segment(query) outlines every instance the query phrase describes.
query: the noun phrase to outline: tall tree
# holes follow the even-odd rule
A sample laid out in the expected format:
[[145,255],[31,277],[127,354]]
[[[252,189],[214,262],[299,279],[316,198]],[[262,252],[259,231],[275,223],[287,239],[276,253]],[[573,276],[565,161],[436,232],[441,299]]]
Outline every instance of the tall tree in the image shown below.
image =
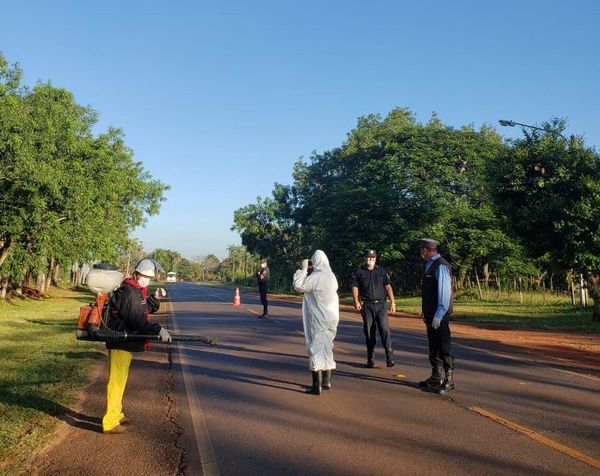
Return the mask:
[[[339,148],[313,155],[308,162],[301,160],[294,166],[294,183],[287,187],[276,185],[272,197],[235,211],[234,228],[241,232],[242,242],[252,251],[267,252],[273,257],[292,256],[292,263],[319,247],[327,253],[342,282],[346,281],[349,270],[358,263],[365,248],[376,248],[385,263],[404,287],[415,287],[418,281],[417,248],[418,239],[426,235],[436,238],[445,245],[459,271],[467,271],[474,266],[492,265],[499,268],[512,261],[507,258],[519,253],[521,247],[504,232],[504,223],[494,215],[486,181],[486,164],[504,147],[500,137],[492,128],[484,127],[477,131],[470,127],[457,129],[444,125],[435,114],[426,124],[418,123],[409,109],[394,109],[384,120],[378,114],[359,118],[357,126]],[[464,240],[464,229],[480,229],[478,239]]]
[[542,125],[548,132],[524,130],[524,138],[513,141],[512,147],[499,157],[492,168],[491,181],[494,185],[497,208],[510,220],[513,231],[527,243],[527,253],[550,270],[564,273],[573,269],[585,275],[588,281],[590,293],[594,300],[594,320],[600,320],[600,157],[594,149],[586,145],[583,137],[572,136],[567,139],[558,134],[565,129],[566,121],[554,118]]
[[95,137],[92,130],[98,115],[93,109],[79,105],[70,92],[43,82],[30,89],[18,86],[20,73],[16,66],[11,69],[0,54],[0,277],[18,284],[35,275],[54,276],[61,264],[70,267],[71,263],[116,259],[126,244],[130,232],[145,222],[147,215],[157,213],[167,187],[144,170],[141,163],[133,161],[133,151],[125,145],[122,131],[111,129]]

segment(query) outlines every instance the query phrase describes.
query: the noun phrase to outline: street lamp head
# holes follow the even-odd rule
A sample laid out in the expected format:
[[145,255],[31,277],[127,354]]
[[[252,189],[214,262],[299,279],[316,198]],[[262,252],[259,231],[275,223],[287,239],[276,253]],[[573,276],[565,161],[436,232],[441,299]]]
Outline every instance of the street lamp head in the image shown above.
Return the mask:
[[547,134],[554,134],[560,136],[562,139],[567,140],[562,134],[559,130],[554,130],[547,127],[542,128],[542,127],[535,126],[516,122],[511,120],[501,120],[497,121],[503,126],[515,127],[517,125],[528,128],[536,130],[542,131]]
[[499,120],[500,125],[505,126],[513,127],[515,126],[515,122],[511,120]]

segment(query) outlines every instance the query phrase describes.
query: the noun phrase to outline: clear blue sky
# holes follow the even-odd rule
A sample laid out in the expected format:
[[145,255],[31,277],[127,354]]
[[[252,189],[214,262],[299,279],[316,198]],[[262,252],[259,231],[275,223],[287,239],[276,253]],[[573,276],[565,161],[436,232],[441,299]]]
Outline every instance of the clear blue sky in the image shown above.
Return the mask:
[[[31,84],[40,79],[71,90],[79,102],[94,107],[101,115],[98,132],[112,125],[124,129],[127,142],[153,176],[172,186],[160,213],[135,233],[149,251],[156,247],[174,249],[191,258],[212,252],[223,258],[227,246],[241,241],[230,229],[234,210],[270,193],[274,182],[291,183],[292,164],[300,157],[340,145],[361,114],[386,113],[395,106],[411,108],[422,122],[435,110],[448,125],[496,123],[501,117],[534,125],[555,115],[569,119],[568,133],[583,134],[590,145],[600,146],[600,1],[433,1],[425,2],[361,0],[193,1],[55,1],[6,2],[1,9],[0,49],[11,62],[18,61],[25,72],[25,82]],[[521,131],[503,128],[501,132],[512,138]]]

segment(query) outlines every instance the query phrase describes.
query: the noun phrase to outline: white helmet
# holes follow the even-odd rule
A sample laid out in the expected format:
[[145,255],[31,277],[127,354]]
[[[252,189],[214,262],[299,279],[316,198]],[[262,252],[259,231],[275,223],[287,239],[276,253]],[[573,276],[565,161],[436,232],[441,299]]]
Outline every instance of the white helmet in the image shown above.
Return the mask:
[[135,269],[136,272],[143,275],[151,277],[156,277],[156,272],[163,272],[164,274],[164,270],[158,262],[153,259],[149,258],[145,258],[140,260]]

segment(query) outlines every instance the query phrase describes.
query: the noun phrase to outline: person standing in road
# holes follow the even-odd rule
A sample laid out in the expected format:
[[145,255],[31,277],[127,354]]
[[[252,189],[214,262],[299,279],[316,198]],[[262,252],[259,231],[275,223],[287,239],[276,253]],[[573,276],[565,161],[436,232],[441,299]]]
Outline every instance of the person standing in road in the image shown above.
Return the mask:
[[387,368],[394,366],[391,332],[389,327],[386,300],[386,295],[390,302],[390,312],[396,312],[394,295],[389,276],[386,270],[376,265],[377,253],[372,249],[366,249],[365,254],[366,264],[355,271],[352,278],[352,293],[355,309],[359,310],[362,316],[367,350],[367,359],[366,368],[374,368],[374,351],[376,343],[376,328],[378,331],[385,351]]
[[261,269],[256,273],[261,304],[263,305],[263,314],[258,318],[266,318],[268,314],[268,303],[267,296],[269,285],[270,273],[266,259],[261,264]]
[[[157,262],[146,257],[138,263],[131,278],[126,279],[114,293],[109,302],[109,315],[107,326],[113,330],[150,335],[159,335],[163,343],[171,343],[171,337],[167,329],[158,324],[149,321],[149,314],[156,312],[159,308],[160,304],[158,300],[163,294],[161,288],[157,289],[154,296],[148,296],[148,286],[157,273],[157,268],[161,269]],[[109,371],[107,387],[107,401],[106,412],[102,420],[103,432],[107,434],[125,433],[126,418],[122,410],[122,401],[126,385],[133,352],[142,352],[149,349],[149,341],[127,341],[125,342],[107,342]]]
[[[429,348],[429,360],[432,367],[432,372],[430,377],[419,383],[420,387],[444,393],[454,389],[454,358],[451,353],[451,334],[449,324],[449,318],[452,312],[453,305],[452,282],[452,272],[450,264],[437,252],[438,243],[431,239],[421,239],[420,244],[421,257],[426,261],[422,282],[422,304],[423,320],[426,324]],[[443,367],[446,379],[442,380],[441,371]]]
[[304,293],[302,311],[304,331],[309,362],[309,367],[312,373],[312,387],[306,392],[320,396],[322,389],[331,390],[332,371],[337,367],[333,355],[334,340],[339,322],[339,300],[337,292],[338,284],[336,277],[332,271],[326,254],[320,250],[316,250],[311,259],[313,267],[312,273],[308,275],[309,260],[305,259],[302,263],[302,268],[296,271],[293,277],[293,285],[296,292]]

